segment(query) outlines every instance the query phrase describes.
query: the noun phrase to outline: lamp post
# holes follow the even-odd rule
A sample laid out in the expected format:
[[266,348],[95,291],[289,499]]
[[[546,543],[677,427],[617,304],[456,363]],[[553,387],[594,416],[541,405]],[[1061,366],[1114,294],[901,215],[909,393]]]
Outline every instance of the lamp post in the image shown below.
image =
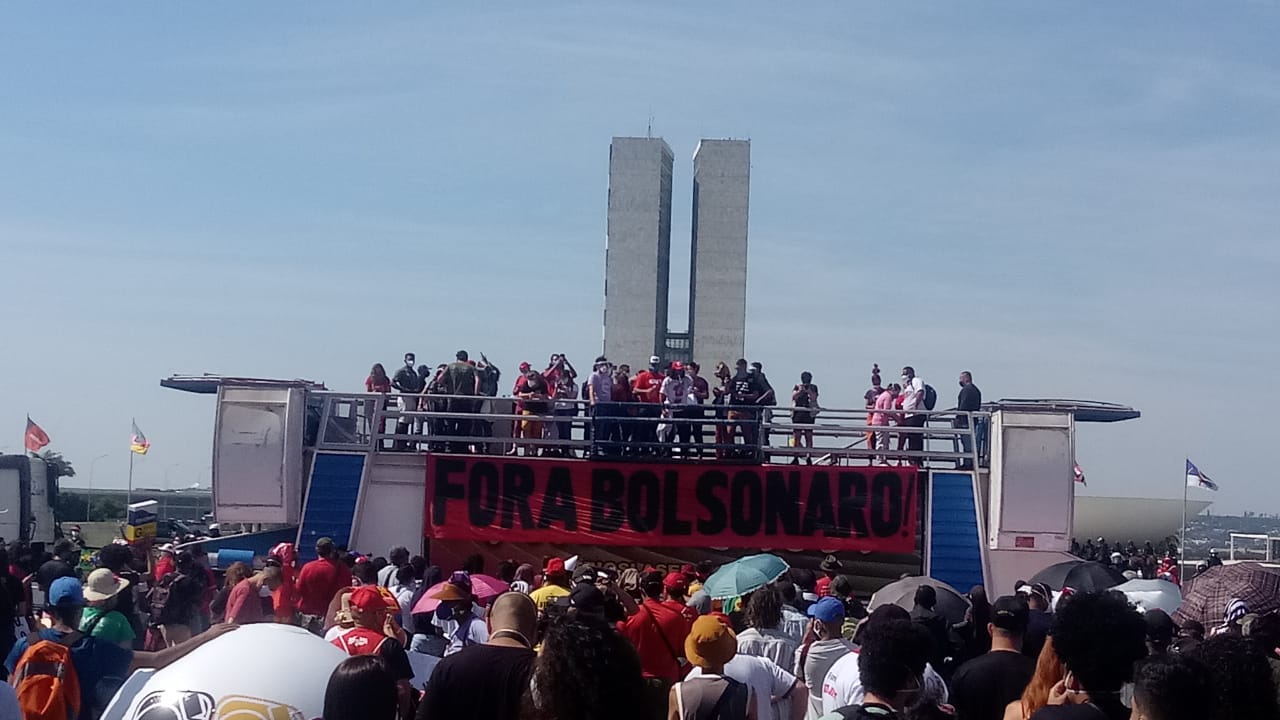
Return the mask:
[[98,460],[109,457],[109,454],[100,454],[91,460],[87,495],[86,500],[86,513],[85,522],[91,522],[92,495],[93,489],[93,480],[96,463]]

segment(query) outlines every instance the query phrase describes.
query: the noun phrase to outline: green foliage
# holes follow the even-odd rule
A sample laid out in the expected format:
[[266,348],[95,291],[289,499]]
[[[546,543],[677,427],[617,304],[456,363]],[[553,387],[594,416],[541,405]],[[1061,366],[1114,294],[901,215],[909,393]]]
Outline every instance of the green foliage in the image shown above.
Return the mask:
[[60,452],[49,450],[45,450],[37,455],[45,462],[48,469],[48,475],[50,480],[56,480],[63,477],[76,477],[76,472],[70,461],[66,460]]
[[[85,522],[88,496],[80,493],[64,493],[59,494],[56,504],[56,514],[61,522]],[[121,521],[125,519],[126,510],[123,502],[118,499],[110,497],[94,497],[92,504],[92,509],[88,521],[92,522]]]

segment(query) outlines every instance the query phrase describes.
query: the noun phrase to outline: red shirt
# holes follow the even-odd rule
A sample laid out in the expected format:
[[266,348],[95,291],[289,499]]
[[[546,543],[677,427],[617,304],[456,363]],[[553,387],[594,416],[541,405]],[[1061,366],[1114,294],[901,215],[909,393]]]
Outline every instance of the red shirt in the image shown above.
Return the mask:
[[154,580],[158,582],[163,577],[175,571],[176,565],[173,556],[167,553],[163,553],[157,562],[154,569]]
[[663,605],[672,609],[679,613],[691,625],[698,617],[698,611],[684,603],[675,600],[669,599],[663,601]]
[[825,576],[817,579],[815,586],[816,595],[821,598],[829,595],[829,587],[832,581],[832,578]]
[[329,605],[335,595],[343,588],[352,586],[352,578],[350,570],[345,564],[333,559],[318,558],[305,564],[298,573],[295,584],[295,593],[297,597],[299,610],[303,613],[309,615],[323,616],[327,614]]
[[366,378],[366,391],[372,393],[390,393],[392,388],[390,379],[384,376],[382,379],[376,379],[371,375]]
[[633,382],[637,399],[642,402],[661,403],[660,387],[664,378],[664,374],[644,370],[636,375]]
[[679,612],[660,602],[646,598],[636,613],[619,625],[619,630],[632,642],[641,660],[643,676],[674,681],[680,680],[683,674],[678,658],[683,656],[684,643],[690,631],[690,625]]
[[228,596],[226,608],[226,622],[239,625],[262,622],[266,619],[263,610],[263,604],[257,587],[247,579],[240,581],[231,591]]
[[385,634],[364,627],[354,627],[332,640],[332,644],[352,656],[377,654],[387,638]]

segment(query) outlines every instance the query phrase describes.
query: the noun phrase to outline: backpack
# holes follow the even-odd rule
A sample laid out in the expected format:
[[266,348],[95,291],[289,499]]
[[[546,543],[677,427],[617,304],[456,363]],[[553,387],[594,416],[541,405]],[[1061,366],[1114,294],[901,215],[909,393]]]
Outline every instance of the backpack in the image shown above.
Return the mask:
[[933,410],[937,403],[937,392],[930,384],[924,384],[924,394],[923,403],[926,410]]
[[81,711],[81,692],[79,680],[72,661],[71,647],[85,636],[78,631],[69,633],[58,641],[40,640],[26,650],[16,664],[11,681],[14,686],[24,720],[70,720],[79,716]]

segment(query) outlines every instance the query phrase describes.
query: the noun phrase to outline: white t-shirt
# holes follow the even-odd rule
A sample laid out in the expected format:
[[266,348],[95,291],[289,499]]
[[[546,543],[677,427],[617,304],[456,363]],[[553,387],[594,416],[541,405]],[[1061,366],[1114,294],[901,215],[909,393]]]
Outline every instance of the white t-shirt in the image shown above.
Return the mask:
[[[861,703],[866,695],[861,682],[857,650],[837,660],[827,672],[822,688],[822,709],[824,714],[831,713],[840,708]],[[940,704],[945,704],[948,700],[948,691],[943,680],[930,665],[926,665],[923,677],[924,687],[928,697]]]
[[380,586],[389,588],[394,583],[396,575],[399,569],[396,565],[389,564],[377,572],[376,582]]
[[904,382],[902,390],[903,400],[902,409],[905,411],[919,410],[923,408],[924,398],[925,393],[923,380],[918,377],[913,377],[910,381]]
[[[797,681],[794,675],[766,658],[749,655],[737,654],[725,667],[723,675],[743,683],[749,687],[757,710],[757,719],[762,720],[780,720],[789,705],[785,700],[778,703],[772,703],[772,698],[776,697],[781,698],[791,690]],[[702,673],[700,667],[694,667],[687,677],[699,677]]]

